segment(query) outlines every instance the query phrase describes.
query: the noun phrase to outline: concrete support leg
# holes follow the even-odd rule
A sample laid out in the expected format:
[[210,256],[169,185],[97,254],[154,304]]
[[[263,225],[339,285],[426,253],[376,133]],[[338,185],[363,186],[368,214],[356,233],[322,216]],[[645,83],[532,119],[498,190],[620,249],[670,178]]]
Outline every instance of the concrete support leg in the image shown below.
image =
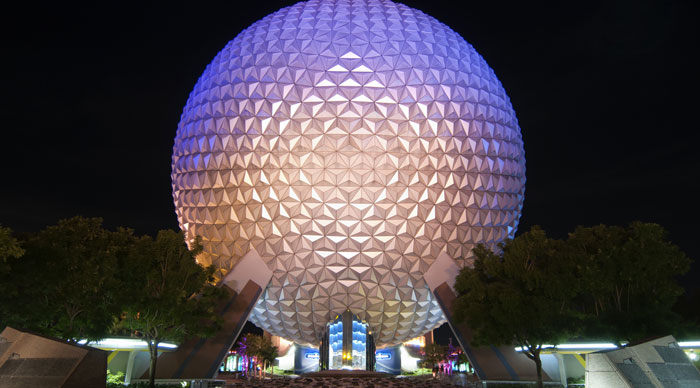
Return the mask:
[[565,363],[564,359],[564,355],[558,353],[554,353],[554,355],[557,360],[558,364],[558,368],[560,377],[560,381],[563,387],[566,388],[567,386],[567,375]]
[[129,353],[126,369],[125,378],[125,384],[127,385],[131,383],[131,380],[133,372],[134,365],[134,361],[138,353],[139,352],[135,350],[131,350]]
[[[458,323],[453,317],[453,304],[457,297],[454,287],[455,279],[460,269],[456,262],[445,253],[441,253],[425,274],[426,281],[442,310],[454,334],[474,369],[477,376],[480,380],[514,381],[536,381],[536,371],[535,364],[524,355],[515,351],[513,346],[494,346],[474,347],[470,345],[472,338],[472,332],[466,323]],[[548,375],[543,370],[543,381],[551,381]]]
[[165,353],[159,357],[156,378],[163,379],[202,379],[213,378],[217,375],[219,368],[242,329],[259,297],[267,286],[273,274],[257,253],[253,249],[242,258],[236,266],[222,282],[221,287],[228,291],[228,297],[217,309],[224,322],[220,331],[210,338],[197,338],[189,340],[180,345],[176,351]]

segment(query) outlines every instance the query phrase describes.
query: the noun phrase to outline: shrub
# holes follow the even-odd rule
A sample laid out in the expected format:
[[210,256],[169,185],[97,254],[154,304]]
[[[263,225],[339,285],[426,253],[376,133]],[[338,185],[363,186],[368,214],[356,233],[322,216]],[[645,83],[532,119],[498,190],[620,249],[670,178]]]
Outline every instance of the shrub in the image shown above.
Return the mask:
[[120,371],[115,374],[112,374],[110,370],[107,370],[106,387],[107,388],[123,388],[124,386],[124,373]]

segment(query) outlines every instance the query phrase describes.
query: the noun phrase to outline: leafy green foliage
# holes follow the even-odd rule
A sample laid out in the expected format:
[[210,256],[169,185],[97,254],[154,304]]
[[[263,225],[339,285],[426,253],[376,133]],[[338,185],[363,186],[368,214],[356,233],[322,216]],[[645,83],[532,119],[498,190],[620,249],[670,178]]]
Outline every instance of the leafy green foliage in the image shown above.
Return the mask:
[[430,368],[419,368],[414,371],[402,371],[401,374],[403,376],[419,376],[430,375],[432,372],[432,367]]
[[538,376],[538,386],[542,385],[540,352],[543,344],[558,344],[577,333],[578,314],[573,308],[573,300],[577,293],[574,261],[567,259],[563,241],[548,238],[543,230],[534,226],[530,231],[500,245],[501,253],[495,253],[480,245],[473,250],[476,256],[473,268],[465,267],[458,275],[455,286],[459,295],[455,303],[455,315],[458,320],[466,320],[474,331],[474,344],[479,345],[507,345],[518,344],[524,348],[524,353],[535,362]]
[[180,342],[191,336],[205,336],[213,334],[220,326],[220,318],[213,309],[223,296],[224,291],[212,285],[214,271],[214,267],[204,268],[196,263],[195,256],[202,250],[198,238],[193,245],[193,249],[189,250],[185,244],[183,234],[165,230],[159,232],[155,240],[147,236],[137,241],[135,254],[131,256],[131,268],[139,268],[129,281],[138,292],[130,300],[126,307],[122,325],[130,330],[134,336],[147,342],[151,356],[150,379],[152,388],[155,374],[157,357],[157,345],[164,340]]
[[191,252],[185,244],[183,234],[170,231],[161,231],[155,240],[147,236],[138,238],[128,229],[109,231],[103,228],[101,218],[74,217],[50,226],[23,242],[23,247],[12,237],[9,229],[0,227],[0,282],[2,289],[0,296],[0,324],[26,328],[40,333],[74,341],[81,339],[95,340],[103,338],[113,329],[116,322],[122,320],[119,327],[148,342],[151,353],[151,373],[155,372],[157,344],[165,340],[180,342],[190,336],[205,336],[213,333],[220,323],[213,309],[225,292],[212,285],[214,268],[203,268],[195,262],[195,256],[202,250],[197,239]]
[[255,361],[262,364],[262,370],[265,370],[267,365],[272,364],[279,355],[278,348],[272,344],[270,337],[248,334],[239,345],[239,349],[245,352],[246,355],[250,357],[255,357]]
[[57,225],[48,227],[26,241],[24,245],[26,252],[23,257],[8,260],[9,271],[0,275],[6,288],[0,299],[3,324],[26,328],[45,334],[73,341],[84,338],[94,341],[107,335],[121,309],[120,265],[129,254],[129,245],[124,243],[134,238],[130,231],[123,229],[113,232],[102,229],[102,219],[75,217],[60,221]]
[[421,364],[422,367],[429,369],[431,369],[440,362],[447,360],[447,350],[445,346],[440,345],[436,343],[431,343],[433,344],[426,345],[423,351],[423,358]]
[[116,374],[112,374],[110,370],[108,368],[106,378],[107,388],[123,388],[124,386],[125,377],[124,372],[120,371],[119,370]]
[[573,255],[572,259],[577,263],[584,289],[581,295],[581,308],[587,315],[585,336],[612,340],[619,344],[624,341],[631,342],[657,335],[664,335],[675,332],[679,328],[680,317],[670,310],[683,291],[675,279],[689,269],[690,259],[675,245],[668,241],[666,231],[657,224],[636,222],[627,227],[599,225],[592,227],[578,227],[569,237],[567,242]]
[[10,301],[1,296],[3,295],[7,296],[12,293],[15,293],[15,288],[13,284],[9,282],[9,277],[7,276],[11,270],[10,263],[6,263],[8,259],[17,259],[24,255],[25,251],[20,244],[12,235],[12,229],[0,226],[0,329],[2,329],[6,320],[10,313],[7,306],[3,304]]
[[12,237],[12,231],[10,228],[2,227],[0,224],[0,262],[4,262],[10,257],[14,258],[18,258],[22,256],[24,252],[19,243],[16,239]]
[[[516,344],[524,347],[526,355],[534,360],[541,378],[541,363],[539,359],[542,344],[557,344],[577,334],[591,338],[632,342],[652,336],[678,332],[681,328],[679,316],[670,310],[683,291],[675,279],[688,270],[690,261],[678,247],[668,241],[666,231],[657,224],[636,222],[627,227],[609,226],[579,227],[564,241],[551,239],[538,227],[500,245],[501,253],[493,253],[481,245],[473,250],[477,258],[473,268],[464,268],[457,279],[455,286],[459,294],[455,307],[456,319],[467,320],[475,333],[475,344]],[[699,311],[692,301],[685,308],[692,322],[693,312]]]

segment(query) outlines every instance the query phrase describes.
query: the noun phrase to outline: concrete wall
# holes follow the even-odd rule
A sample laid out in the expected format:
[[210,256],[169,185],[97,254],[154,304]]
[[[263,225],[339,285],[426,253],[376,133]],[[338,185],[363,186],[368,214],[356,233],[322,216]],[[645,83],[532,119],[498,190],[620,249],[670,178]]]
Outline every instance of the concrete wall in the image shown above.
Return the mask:
[[108,352],[86,346],[70,344],[60,339],[47,337],[7,327],[0,334],[0,341],[2,345],[0,355],[0,387],[30,387],[101,388],[105,387]]
[[587,354],[586,383],[587,388],[603,388],[612,386],[660,388],[671,387],[700,387],[700,374],[687,356],[672,336],[665,336],[641,344],[631,345],[618,349]]

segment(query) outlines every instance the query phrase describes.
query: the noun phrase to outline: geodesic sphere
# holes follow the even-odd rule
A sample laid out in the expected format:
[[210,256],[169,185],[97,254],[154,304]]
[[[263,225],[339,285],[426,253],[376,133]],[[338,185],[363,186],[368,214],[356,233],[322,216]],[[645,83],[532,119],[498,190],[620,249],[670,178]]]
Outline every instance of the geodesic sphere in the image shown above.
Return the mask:
[[200,262],[216,265],[225,276],[249,250],[256,250],[273,273],[249,320],[272,333],[302,344],[318,344],[325,323],[347,309],[368,322],[378,346],[391,345],[420,335],[444,322],[444,316],[422,276],[441,251],[468,265],[475,243],[495,244],[514,234],[523,204],[525,164],[522,140],[514,111],[498,79],[479,54],[454,31],[422,12],[388,1],[311,1],[284,8],[253,24],[225,46],[201,76],[187,102],[176,135],[172,167],[174,198],[180,225],[190,239],[200,234],[205,249]]

